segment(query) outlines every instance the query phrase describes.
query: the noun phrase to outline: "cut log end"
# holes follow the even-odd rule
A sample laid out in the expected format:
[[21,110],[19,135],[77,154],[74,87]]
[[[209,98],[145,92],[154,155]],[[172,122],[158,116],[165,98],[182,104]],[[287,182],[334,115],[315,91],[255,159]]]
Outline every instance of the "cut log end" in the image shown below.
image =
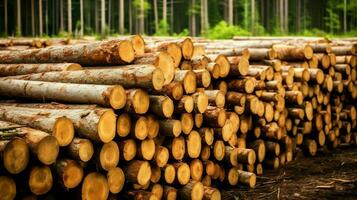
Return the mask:
[[148,121],[146,117],[142,116],[140,116],[137,120],[135,125],[134,132],[136,138],[140,140],[144,140],[148,135]]
[[125,137],[130,133],[131,127],[131,121],[130,116],[126,113],[120,114],[117,120],[116,129],[117,134],[121,137]]
[[99,137],[102,142],[106,143],[110,141],[115,137],[116,131],[116,118],[115,114],[113,110],[106,110],[101,116],[99,120],[98,127],[98,133]]
[[174,62],[173,58],[167,53],[163,52],[161,52],[156,62],[156,66],[160,69],[161,69],[164,75],[165,80],[164,83],[166,85],[170,83],[174,78],[175,71]]
[[170,184],[174,182],[176,175],[176,171],[173,165],[166,165],[166,166],[164,170],[164,178],[166,183]]
[[217,107],[222,108],[224,107],[225,103],[225,97],[224,93],[223,93],[220,91],[219,91],[216,96],[215,103]]
[[83,177],[83,168],[76,162],[70,162],[65,166],[63,174],[63,182],[65,187],[68,188],[74,188],[78,186],[81,182]]
[[206,111],[208,104],[208,96],[205,94],[201,92],[198,94],[197,101],[197,106],[198,110],[200,113],[204,113]]
[[139,89],[137,90],[136,90],[134,95],[133,98],[133,104],[135,113],[140,114],[145,114],[148,110],[150,102],[150,99],[148,93],[143,90]]
[[194,99],[190,96],[185,96],[184,99],[185,97],[184,106],[185,110],[187,113],[191,113],[193,111],[194,107]]
[[181,129],[184,134],[189,134],[193,128],[194,124],[194,120],[193,119],[192,114],[187,113],[183,113],[181,116],[181,127],[180,132],[181,134]]
[[27,166],[29,161],[30,155],[28,146],[24,140],[20,139],[14,139],[7,144],[3,152],[3,163],[6,170],[12,174],[17,174],[23,171]]
[[79,150],[79,157],[81,161],[85,162],[89,161],[92,157],[94,152],[94,148],[92,142],[91,142],[88,140],[83,140],[81,143]]
[[224,158],[225,152],[225,146],[223,141],[219,140],[215,142],[213,150],[214,156],[218,161],[220,161]]
[[56,160],[59,153],[59,146],[56,138],[52,136],[46,136],[46,137],[42,139],[39,143],[37,147],[37,156],[40,161],[44,164],[48,165],[53,164]]
[[244,88],[245,92],[250,93],[248,94],[253,93],[255,86],[255,84],[253,80],[251,79],[247,79],[244,85]]
[[80,65],[76,63],[71,63],[69,64],[68,64],[66,68],[65,67],[64,71],[72,71],[81,70],[82,69],[81,65]]
[[180,163],[180,165],[178,167],[177,172],[177,176],[176,174],[178,182],[182,185],[186,185],[189,182],[190,178],[190,168],[188,164],[184,163]]
[[110,192],[114,194],[116,194],[120,192],[122,190],[125,183],[125,177],[124,173],[121,168],[117,167],[110,169],[107,174],[107,178]]
[[66,146],[70,144],[73,139],[74,135],[74,128],[73,124],[71,120],[65,117],[61,117],[56,120],[56,121],[53,128],[53,136],[57,139],[59,146]]
[[170,43],[167,47],[167,53],[170,54],[174,61],[174,64],[175,68],[178,68],[181,62],[182,56],[182,52],[180,47],[175,43]]
[[120,150],[122,153],[123,157],[125,161],[129,161],[133,159],[135,157],[137,150],[137,148],[135,140],[131,139],[129,139],[124,141],[123,142]]
[[35,194],[36,195],[41,195],[47,193],[52,187],[53,183],[53,179],[51,171],[49,167],[47,166],[44,166],[40,167],[35,167],[31,170],[29,180],[29,185],[31,192]]
[[238,67],[239,73],[243,76],[247,75],[249,71],[249,63],[248,59],[242,58],[241,58],[239,62]]
[[220,73],[220,77],[224,78],[225,77],[229,74],[230,69],[230,65],[229,61],[226,56],[222,55],[219,55],[215,60],[215,62],[219,65]]
[[108,198],[109,192],[109,187],[107,179],[102,175],[101,174],[96,172],[92,172],[86,176],[83,182],[82,187],[81,195],[82,199],[93,200],[104,200]]
[[194,72],[190,71],[188,71],[183,80],[183,84],[185,92],[188,94],[194,93],[196,90],[197,86],[196,82],[197,84],[196,76]]
[[124,107],[126,103],[126,94],[125,89],[121,86],[116,86],[112,88],[110,93],[109,100],[110,104],[113,109],[120,109]]
[[158,69],[157,69],[153,71],[152,76],[152,83],[155,90],[161,90],[163,87],[165,82],[165,78],[163,73],[162,70]]
[[188,38],[186,38],[183,42],[182,40],[181,47],[183,58],[188,60],[192,58],[194,50],[194,46],[192,40]]
[[116,166],[118,166],[117,165],[119,161],[119,148],[116,142],[112,141],[103,145],[100,151],[100,163],[102,168],[107,171]]
[[11,178],[4,176],[0,176],[0,195],[1,199],[6,200],[10,200],[15,199],[16,193],[16,185],[15,181]]
[[176,100],[180,100],[182,97],[184,93],[184,89],[182,85],[183,84],[175,84],[173,88],[171,90],[172,94],[172,98]]
[[158,151],[155,154],[156,160],[155,158],[156,162],[156,165],[159,167],[164,167],[167,163],[169,159],[169,152],[167,148],[161,146],[157,148],[159,149],[155,151]]
[[154,158],[155,150],[155,143],[153,139],[146,139],[142,141],[140,147],[141,152],[140,152],[143,158],[143,159],[148,160],[152,160],[153,156]]
[[174,138],[172,142],[172,154],[174,158],[174,159],[178,160],[182,160],[184,156],[186,150],[185,147],[186,146],[185,143],[185,139],[182,137],[176,137],[178,138]]
[[140,55],[139,56],[144,54],[145,52],[145,42],[143,38],[139,35],[135,35],[131,37],[131,42],[136,55]]
[[[134,59],[135,58],[135,54],[132,42],[127,40],[122,40],[124,41],[120,41],[119,47],[118,50],[118,54],[121,60],[122,60],[127,63],[131,63]],[[136,45],[137,47],[137,44]]]
[[165,99],[162,104],[162,109],[163,109],[162,111],[165,117],[167,118],[171,117],[174,111],[174,105],[172,100],[169,97],[165,98]]
[[203,198],[204,192],[204,187],[202,183],[201,182],[197,182],[192,186],[191,195],[191,199],[194,200],[201,200]]
[[313,56],[313,50],[311,46],[307,45],[304,47],[304,55],[306,59],[311,59]]
[[191,131],[191,132],[188,137],[187,142],[187,151],[190,158],[198,158],[200,156],[201,148],[201,138],[198,132],[196,131]]
[[137,183],[139,183],[141,185],[145,185],[150,181],[151,175],[151,168],[149,162],[143,162],[140,167],[138,171],[137,179]]
[[203,87],[205,88],[209,87],[209,86],[211,83],[211,73],[210,75],[209,71],[206,70],[202,72],[201,80],[202,84]]

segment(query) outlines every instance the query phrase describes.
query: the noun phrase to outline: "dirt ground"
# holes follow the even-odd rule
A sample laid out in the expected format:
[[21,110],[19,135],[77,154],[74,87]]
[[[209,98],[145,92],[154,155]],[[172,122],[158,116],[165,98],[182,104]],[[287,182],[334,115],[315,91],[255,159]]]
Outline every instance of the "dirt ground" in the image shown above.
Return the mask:
[[222,199],[226,200],[251,199],[270,199],[268,200],[282,199],[357,199],[357,147],[346,147],[343,149],[337,149],[332,152],[327,150],[319,152],[317,156],[313,157],[304,157],[299,151],[295,160],[287,164],[283,167],[275,171],[269,170],[264,171],[263,175],[258,177],[256,188],[253,189],[241,188],[232,189],[223,191],[222,195]]

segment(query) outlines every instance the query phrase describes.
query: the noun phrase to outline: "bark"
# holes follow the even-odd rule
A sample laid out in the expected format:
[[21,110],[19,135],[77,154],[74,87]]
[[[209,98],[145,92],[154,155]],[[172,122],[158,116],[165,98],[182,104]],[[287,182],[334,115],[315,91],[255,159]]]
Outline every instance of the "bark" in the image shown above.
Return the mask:
[[134,51],[130,42],[125,40],[121,41],[115,41],[111,41],[97,42],[85,44],[69,45],[64,47],[60,46],[55,46],[47,48],[38,49],[15,52],[0,52],[0,58],[3,63],[53,63],[72,62],[77,63],[83,65],[106,65],[123,64],[132,62],[134,58]]

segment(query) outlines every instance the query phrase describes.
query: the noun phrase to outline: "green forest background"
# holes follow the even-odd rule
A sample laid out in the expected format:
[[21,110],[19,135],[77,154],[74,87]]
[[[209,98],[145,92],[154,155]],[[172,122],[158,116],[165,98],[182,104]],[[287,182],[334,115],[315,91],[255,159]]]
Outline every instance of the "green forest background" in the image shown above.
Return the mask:
[[357,0],[0,0],[0,36],[59,37],[80,37],[86,35],[101,37],[128,34],[139,34],[163,36],[203,36],[214,39],[230,38],[234,36],[242,36],[271,35],[275,36],[288,35],[319,36],[331,37],[336,36],[357,36]]

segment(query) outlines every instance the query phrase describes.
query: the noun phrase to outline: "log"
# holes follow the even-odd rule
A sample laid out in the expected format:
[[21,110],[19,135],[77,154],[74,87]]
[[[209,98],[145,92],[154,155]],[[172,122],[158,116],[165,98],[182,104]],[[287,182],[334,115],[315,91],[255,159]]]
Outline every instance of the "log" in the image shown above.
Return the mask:
[[158,95],[166,95],[171,98],[175,100],[179,100],[183,97],[184,93],[184,91],[183,84],[179,82],[172,82],[168,84],[163,86],[161,90],[155,91],[157,90],[149,90],[150,95],[151,94]]
[[152,160],[155,154],[155,143],[153,139],[144,139],[146,140],[142,140],[140,145],[138,145],[137,156],[139,158],[145,160]]
[[181,122],[182,132],[187,135],[188,134],[190,133],[193,128],[194,124],[194,120],[192,114],[188,113],[185,113],[181,114],[181,120],[180,118]]
[[108,182],[109,190],[111,193],[116,194],[122,191],[123,188],[125,183],[125,177],[124,173],[122,169],[118,167],[116,167],[111,169],[110,169],[107,174],[107,178]]
[[313,50],[310,45],[306,45],[303,47],[292,46],[286,45],[273,45],[272,49],[276,52],[277,56],[278,59],[283,60],[291,61],[298,60],[311,59],[313,55]]
[[174,77],[174,81],[176,81],[182,83],[184,89],[186,93],[187,94],[191,94],[195,92],[196,91],[197,83],[196,75],[193,71],[189,70],[176,70],[175,73]]
[[16,184],[12,177],[4,176],[0,176],[0,197],[1,195],[2,199],[7,200],[15,199],[17,191],[16,186]]
[[203,92],[207,95],[208,99],[208,102],[212,105],[214,105],[218,107],[219,108],[223,108],[225,104],[225,95],[219,90],[206,90]]
[[193,111],[194,107],[194,100],[192,96],[185,95],[177,102],[175,102],[175,107],[174,109],[175,113],[191,113]]
[[141,140],[143,140],[147,138],[149,130],[148,129],[148,118],[144,116],[135,116],[134,121],[133,119],[133,124],[135,124],[135,126],[132,126],[131,130],[131,134],[133,137],[134,138]]
[[208,106],[206,111],[203,114],[203,119],[206,124],[212,127],[222,127],[225,125],[226,117],[226,113],[224,109],[219,108],[211,106]]
[[124,195],[126,199],[141,200],[158,200],[158,198],[154,193],[142,190],[132,190],[130,191],[126,191],[125,195]]
[[145,161],[137,160],[132,160],[134,161],[130,161],[124,168],[124,173],[125,171],[127,181],[128,181],[132,183],[137,183],[143,186],[144,185],[145,185],[150,181],[151,175],[151,168],[149,162]]
[[38,73],[56,71],[68,71],[81,70],[82,68],[79,64],[73,63],[45,63],[43,64],[0,64],[0,77],[9,76],[23,75],[27,74]]
[[81,197],[82,199],[95,200],[104,200],[108,198],[109,194],[109,185],[106,177],[103,175],[97,172],[91,172],[84,178],[81,190]]
[[207,186],[204,186],[204,192],[203,199],[206,200],[220,200],[221,198],[221,194],[219,190],[215,188]]
[[232,80],[228,82],[228,89],[231,90],[239,92],[248,93],[248,94],[253,92],[255,87],[255,84],[253,79],[251,78],[248,78],[244,79],[240,79]]
[[124,109],[125,111],[130,113],[145,114],[149,109],[150,102],[150,98],[147,92],[141,89],[129,89],[131,90],[126,90],[127,101],[125,106]]
[[104,144],[103,145],[98,153],[99,153],[98,158],[101,169],[108,171],[113,168],[117,166],[119,162],[119,157],[120,155],[119,148],[116,142],[112,141]]
[[194,102],[194,109],[196,112],[203,113],[206,111],[208,104],[208,97],[205,93],[201,92],[197,92],[193,94],[192,95]]
[[208,70],[204,69],[201,69],[197,70],[193,70],[194,74],[195,72],[196,78],[197,87],[202,87],[207,88],[211,83],[211,75]]
[[31,169],[28,182],[31,192],[36,195],[42,195],[47,193],[52,188],[53,184],[53,177],[50,168],[47,166],[36,166]]
[[176,182],[180,184],[181,185],[186,185],[190,180],[190,168],[188,164],[183,162],[175,162],[177,163],[173,163],[173,165],[176,171]]
[[238,170],[239,178],[239,182],[248,186],[251,188],[254,188],[256,184],[256,175],[254,173],[242,171],[243,170]]
[[223,141],[221,140],[216,140],[213,147],[213,152],[214,158],[218,160],[219,161],[223,160],[225,155],[225,145]]
[[29,148],[25,140],[18,138],[16,138],[12,140],[5,143],[1,141],[4,145],[5,144],[3,149],[3,145],[1,145],[2,163],[6,170],[11,174],[18,174],[24,170],[25,170],[29,162],[30,155],[29,150]]
[[228,61],[229,59],[230,67],[229,76],[233,76],[231,77],[238,76],[243,76],[247,75],[249,68],[249,62],[247,58],[243,57],[227,57]]
[[119,147],[120,156],[119,157],[120,159],[124,159],[125,161],[129,161],[133,159],[136,155],[137,151],[137,147],[136,142],[134,139],[127,139],[120,141],[118,145]]
[[170,42],[166,43],[162,43],[150,45],[146,47],[145,48],[145,52],[154,52],[158,51],[162,52],[166,52],[173,58],[174,62],[175,68],[178,68],[180,64],[182,57],[182,53],[181,48],[177,43],[173,42]]
[[174,61],[173,58],[167,53],[163,52],[157,53],[159,52],[155,53],[146,53],[140,56],[135,59],[134,64],[146,64],[153,65],[160,69],[164,75],[164,85],[166,85],[170,83],[174,79],[175,69]]
[[162,96],[150,95],[150,105],[149,107],[151,111],[152,112],[161,117],[167,118],[171,117],[174,111],[174,105],[172,100],[168,97]]
[[76,161],[68,159],[60,159],[56,161],[55,165],[55,169],[58,176],[58,178],[62,185],[66,188],[74,188],[78,186],[81,182],[83,177],[83,168]]
[[153,183],[158,183],[160,181],[161,177],[161,170],[163,167],[161,168],[155,165],[151,165],[151,169],[152,173],[150,180]]
[[[114,112],[110,109],[98,109],[94,110],[84,109],[51,109],[29,108],[21,107],[23,108],[8,106],[0,106],[1,119],[16,123],[21,123],[25,125],[30,125],[35,128],[41,126],[50,120],[56,119],[64,116],[72,121],[76,132],[85,137],[91,139],[95,141],[109,142],[114,138],[115,134],[115,128],[116,118]],[[62,130],[68,130],[63,128]]]
[[162,167],[166,165],[169,159],[169,151],[166,147],[162,146],[160,146],[156,145],[155,150],[154,158],[152,159],[156,162],[155,163],[158,167]]
[[175,167],[171,164],[169,164],[165,165],[162,169],[164,172],[164,179],[166,183],[171,184],[175,181],[176,175],[176,171]]
[[12,77],[15,79],[31,80],[51,82],[76,83],[81,84],[92,84],[115,85],[121,85],[126,88],[133,88],[137,87],[142,88],[157,90],[161,90],[164,85],[164,75],[161,69],[157,68],[153,65],[145,64],[140,65],[133,65],[119,66],[86,68],[86,70],[69,71],[55,72],[48,72],[36,74],[32,74],[20,76]]
[[179,192],[179,198],[185,200],[199,200],[203,199],[204,193],[204,187],[202,183],[201,182],[193,181],[193,180],[191,181],[180,189]]
[[277,57],[277,53],[274,49],[262,48],[249,48],[250,55],[249,59],[250,61],[265,60],[265,59],[270,60],[275,59]]
[[130,132],[132,124],[131,118],[130,118],[129,114],[125,113],[123,113],[118,116],[116,124],[116,133],[121,137],[126,137]]
[[102,105],[111,107],[115,109],[119,109],[125,106],[126,99],[125,90],[120,86],[94,85],[77,84],[67,83],[44,82],[40,81],[12,80],[10,79],[2,79],[0,82],[0,93],[4,94],[4,96],[11,97],[19,97],[42,100],[48,100],[69,102],[76,103],[90,103]]
[[179,120],[171,119],[164,119],[166,120],[161,120],[159,121],[161,133],[165,135],[166,136],[177,137],[181,134],[182,130],[181,122]]
[[55,46],[47,48],[35,49],[21,51],[11,52],[0,52],[0,59],[4,63],[10,64],[13,63],[59,63],[68,62],[77,63],[83,65],[110,65],[131,63],[134,59],[134,52],[133,47],[131,42],[126,40],[117,41],[113,40],[108,41],[87,43],[86,44],[66,45],[65,47],[61,46]]
[[165,184],[164,189],[164,193],[163,195],[164,199],[169,200],[176,200],[178,195],[177,193],[177,189],[173,188],[175,187],[167,186]]
[[89,161],[92,157],[94,152],[94,148],[92,142],[88,139],[81,138],[75,137],[72,141],[67,147],[67,151],[70,156],[74,159],[76,159],[85,162]]
[[186,141],[187,143],[187,153],[190,158],[198,158],[200,156],[201,148],[201,139],[200,135],[196,130],[195,132],[194,130],[190,132]]
[[159,122],[154,115],[149,115],[147,116],[148,122],[148,138],[153,139],[157,137],[159,133]]

